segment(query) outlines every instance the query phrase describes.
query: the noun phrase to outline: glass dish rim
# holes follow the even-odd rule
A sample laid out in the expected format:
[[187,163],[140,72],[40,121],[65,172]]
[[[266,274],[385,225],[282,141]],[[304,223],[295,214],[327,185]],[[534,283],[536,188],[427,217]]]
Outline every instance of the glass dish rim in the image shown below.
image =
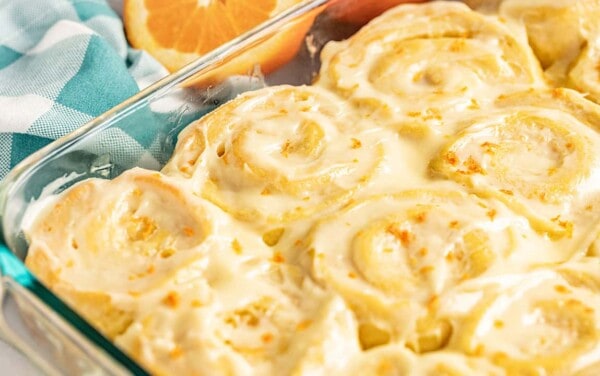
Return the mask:
[[302,0],[300,3],[222,45],[178,70],[160,79],[91,120],[85,123],[75,130],[43,147],[25,158],[12,168],[0,182],[0,241],[4,241],[4,211],[7,197],[9,196],[12,185],[33,170],[39,162],[54,155],[82,138],[100,130],[123,117],[151,100],[206,69],[210,68],[233,54],[236,50],[249,47],[290,21],[324,5],[333,3],[340,0]]
[[[0,182],[0,276],[24,288],[20,291],[26,300],[36,300],[47,308],[78,333],[90,345],[104,351],[105,355],[124,370],[136,375],[148,375],[149,373],[95,329],[42,284],[29,270],[11,249],[11,244],[7,240],[6,223],[11,220],[6,214],[7,204],[13,191],[41,166],[45,160],[57,155],[72,145],[110,126],[142,106],[165,94],[175,87],[195,75],[210,69],[238,52],[251,47],[267,37],[276,33],[278,29],[306,14],[323,6],[331,4],[340,0],[302,0],[291,8],[271,18],[176,71],[157,81],[66,135],[52,142],[30,155],[13,167]],[[26,355],[36,352],[32,349],[20,348],[11,344]],[[7,287],[6,281],[2,281],[2,289]],[[36,364],[40,369],[44,369],[43,364]]]

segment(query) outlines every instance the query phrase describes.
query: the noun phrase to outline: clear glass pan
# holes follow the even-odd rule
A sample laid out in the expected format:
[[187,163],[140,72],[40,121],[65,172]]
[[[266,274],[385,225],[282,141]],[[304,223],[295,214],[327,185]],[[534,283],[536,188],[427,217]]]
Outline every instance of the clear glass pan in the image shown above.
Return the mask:
[[[137,166],[158,170],[168,159],[175,145],[177,134],[185,126],[241,92],[272,84],[310,84],[319,69],[319,50],[327,41],[347,37],[357,30],[358,26],[334,21],[329,12],[332,6],[342,10],[346,0],[308,0],[268,21],[156,83],[90,122],[71,134],[50,144],[29,157],[12,170],[0,184],[0,266],[2,289],[1,293],[0,336],[21,352],[46,374],[96,375],[101,374],[148,374],[144,370],[99,333],[38,281],[23,264],[27,251],[27,244],[22,231],[23,220],[28,207],[38,199],[61,191],[78,181],[90,177],[113,178],[125,170]],[[204,76],[211,76],[233,58],[244,53],[250,53],[264,41],[280,32],[284,28],[308,16],[319,14],[295,58],[278,70],[266,76],[255,73],[244,76],[227,77],[207,87],[191,86]]]

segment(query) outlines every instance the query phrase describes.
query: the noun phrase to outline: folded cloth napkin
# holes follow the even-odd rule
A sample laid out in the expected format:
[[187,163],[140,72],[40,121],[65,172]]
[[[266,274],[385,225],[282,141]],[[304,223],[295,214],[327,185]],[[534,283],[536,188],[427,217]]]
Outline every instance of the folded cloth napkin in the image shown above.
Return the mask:
[[[135,93],[140,89],[167,74],[166,70],[146,53],[128,48],[121,21],[105,0],[0,0],[0,180],[16,164],[29,154],[55,139],[72,131]],[[131,136],[130,144],[135,145],[138,140]]]

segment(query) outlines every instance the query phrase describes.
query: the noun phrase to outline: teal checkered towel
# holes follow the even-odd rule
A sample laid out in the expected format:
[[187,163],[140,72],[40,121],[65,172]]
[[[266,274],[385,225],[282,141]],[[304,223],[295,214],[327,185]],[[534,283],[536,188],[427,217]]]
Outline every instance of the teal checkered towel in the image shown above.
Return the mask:
[[146,53],[128,48],[120,18],[104,0],[0,0],[0,180],[17,163],[31,153],[55,139],[72,131],[135,93],[139,90],[167,74],[166,70]]

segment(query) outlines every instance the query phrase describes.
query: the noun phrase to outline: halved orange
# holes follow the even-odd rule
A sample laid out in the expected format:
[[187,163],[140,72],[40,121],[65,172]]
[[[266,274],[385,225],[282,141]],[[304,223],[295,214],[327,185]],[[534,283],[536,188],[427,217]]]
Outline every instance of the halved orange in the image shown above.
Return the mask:
[[426,1],[427,0],[337,0],[331,7],[330,13],[333,18],[341,21],[360,25],[365,24],[369,21],[382,13],[386,10],[403,3],[414,3]]
[[[300,2],[302,0],[124,0],[124,23],[128,40],[133,47],[145,50],[152,55],[168,69],[173,72],[217,47],[249,30],[273,16]],[[263,73],[269,73],[286,63],[295,56],[306,34],[318,12],[314,11],[289,25],[247,52],[236,57],[224,65],[217,71],[202,78],[202,83],[209,83],[233,74],[244,74],[252,71],[257,63]]]

